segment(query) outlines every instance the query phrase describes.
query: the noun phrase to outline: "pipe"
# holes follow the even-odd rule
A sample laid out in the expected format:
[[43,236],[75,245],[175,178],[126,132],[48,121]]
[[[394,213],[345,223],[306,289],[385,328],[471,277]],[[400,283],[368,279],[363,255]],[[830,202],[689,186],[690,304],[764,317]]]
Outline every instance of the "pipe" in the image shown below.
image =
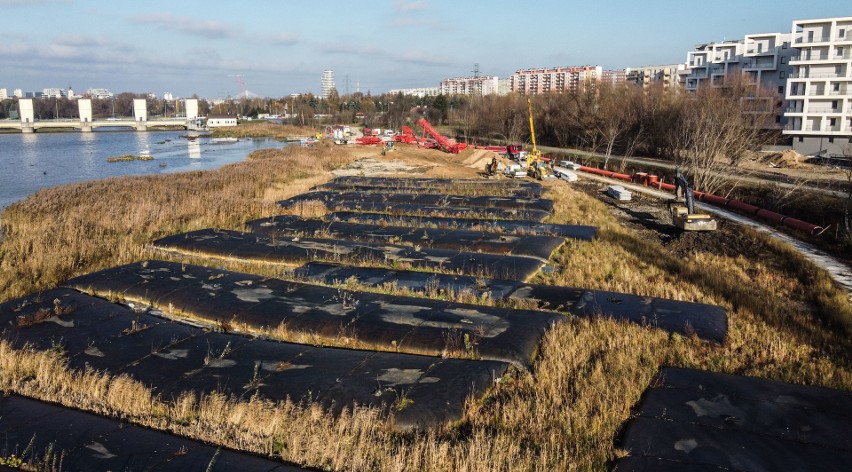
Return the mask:
[[736,200],[729,200],[727,207],[733,209],[743,212],[749,215],[755,215],[762,208],[749,204]]
[[722,207],[727,207],[728,203],[730,200],[726,198],[711,194],[701,192],[698,198],[700,201]]
[[823,227],[802,221],[795,218],[790,217],[786,217],[783,222],[785,226],[805,232],[812,236],[814,236],[824,231]]
[[784,224],[784,222],[788,217],[772,211],[760,208],[754,215],[758,217],[776,224]]
[[[823,227],[790,217],[734,199],[729,199],[712,194],[698,191],[694,191],[695,197],[700,201],[724,208],[729,208],[775,224],[780,224],[792,229],[798,230],[813,236],[817,235],[824,231]],[[582,166],[579,170],[615,179],[638,183],[661,190],[675,191],[676,185],[660,182],[657,175],[642,173],[637,173],[635,178],[625,174],[621,174],[601,169]]]

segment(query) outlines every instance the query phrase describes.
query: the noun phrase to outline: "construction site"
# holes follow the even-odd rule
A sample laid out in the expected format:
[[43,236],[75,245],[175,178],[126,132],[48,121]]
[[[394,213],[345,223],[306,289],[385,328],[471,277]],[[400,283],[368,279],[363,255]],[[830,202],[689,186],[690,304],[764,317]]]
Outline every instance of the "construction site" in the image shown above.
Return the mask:
[[[799,249],[727,216],[730,212],[796,233],[818,235],[820,226],[692,189],[684,177],[667,184],[655,176],[618,174],[545,157],[532,140],[532,146],[473,147],[447,138],[422,119],[420,135],[405,125],[399,134],[354,132],[330,126],[316,145],[279,149],[217,171],[114,180],[108,193],[98,186],[61,187],[14,205],[4,214],[2,334],[0,341],[0,464],[52,470],[843,470],[851,461],[852,378],[849,287]],[[39,224],[49,225],[61,215],[74,215],[67,224],[91,229],[85,241],[58,231],[49,239],[33,239]],[[123,214],[134,221],[132,235],[117,235],[104,214]],[[59,214],[38,214],[48,201],[62,201]],[[199,189],[209,192],[222,204],[198,199]]]

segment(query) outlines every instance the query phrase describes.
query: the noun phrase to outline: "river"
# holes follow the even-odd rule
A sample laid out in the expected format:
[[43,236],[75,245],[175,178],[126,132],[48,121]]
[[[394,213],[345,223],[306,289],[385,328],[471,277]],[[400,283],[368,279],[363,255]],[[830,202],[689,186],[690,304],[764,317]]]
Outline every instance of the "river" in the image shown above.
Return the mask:
[[[180,136],[200,134],[186,131],[151,131],[145,132],[100,130],[91,133],[69,132],[22,134],[0,134],[0,210],[12,203],[46,187],[116,176],[154,174],[214,169],[225,164],[242,161],[253,150],[267,148],[279,148],[287,144],[274,140],[261,138],[232,141],[203,138],[189,140]],[[155,159],[147,161],[107,162],[107,158],[125,154],[149,155]]]

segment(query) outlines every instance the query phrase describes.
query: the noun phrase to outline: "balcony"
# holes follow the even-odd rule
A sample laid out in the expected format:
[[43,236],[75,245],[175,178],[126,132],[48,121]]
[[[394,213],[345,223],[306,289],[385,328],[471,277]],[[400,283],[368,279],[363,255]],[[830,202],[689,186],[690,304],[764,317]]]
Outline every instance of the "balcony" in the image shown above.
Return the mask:
[[842,113],[841,108],[837,107],[838,108],[832,107],[809,107],[807,114],[823,114],[838,113]]
[[823,36],[810,38],[804,37],[799,37],[795,39],[795,44],[806,44],[822,42],[829,42],[831,38],[828,34]]
[[812,73],[808,74],[803,72],[798,73],[789,75],[788,78],[795,79],[822,79],[841,78],[845,78],[846,76],[842,74],[833,73]]
[[745,69],[772,69],[776,68],[776,64],[773,62],[761,62],[759,63],[755,62],[747,63],[744,63],[742,67]]
[[752,49],[748,49],[745,54],[747,56],[759,56],[772,55],[776,54],[774,48],[767,48],[769,49],[762,50]]
[[832,54],[826,53],[824,54],[820,53],[802,54],[795,56],[790,56],[790,62],[799,61],[797,62],[808,61],[819,61],[842,60],[846,60],[852,58],[852,51],[848,51],[841,54]]

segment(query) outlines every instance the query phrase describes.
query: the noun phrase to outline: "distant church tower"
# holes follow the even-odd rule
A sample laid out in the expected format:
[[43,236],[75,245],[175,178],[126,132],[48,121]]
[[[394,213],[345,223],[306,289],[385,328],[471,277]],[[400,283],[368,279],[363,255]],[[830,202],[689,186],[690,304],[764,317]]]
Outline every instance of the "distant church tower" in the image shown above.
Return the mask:
[[335,89],[334,73],[333,70],[324,70],[322,77],[322,98],[327,100]]

